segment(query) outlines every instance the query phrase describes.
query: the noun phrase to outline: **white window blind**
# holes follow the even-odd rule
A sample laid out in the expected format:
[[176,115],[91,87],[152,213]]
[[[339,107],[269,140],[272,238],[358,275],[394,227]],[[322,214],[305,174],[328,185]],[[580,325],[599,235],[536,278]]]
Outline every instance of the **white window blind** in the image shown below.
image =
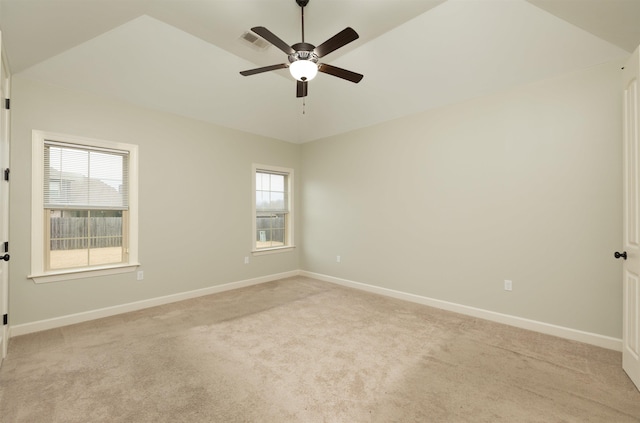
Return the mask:
[[270,172],[258,170],[256,173],[256,211],[260,213],[288,213],[289,209],[288,193],[287,190],[288,184],[287,180],[288,174]]
[[54,142],[45,141],[44,162],[44,207],[50,209],[120,210],[128,210],[129,203],[128,186],[128,152],[96,148],[86,148]]

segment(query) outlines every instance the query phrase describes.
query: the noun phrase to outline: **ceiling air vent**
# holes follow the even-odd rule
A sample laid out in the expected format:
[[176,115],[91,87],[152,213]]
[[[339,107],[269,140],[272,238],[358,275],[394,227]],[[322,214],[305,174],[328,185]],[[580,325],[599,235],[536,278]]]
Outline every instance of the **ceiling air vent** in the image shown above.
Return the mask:
[[260,51],[266,50],[270,45],[270,43],[262,38],[252,33],[247,31],[242,34],[240,38],[250,45],[253,48]]

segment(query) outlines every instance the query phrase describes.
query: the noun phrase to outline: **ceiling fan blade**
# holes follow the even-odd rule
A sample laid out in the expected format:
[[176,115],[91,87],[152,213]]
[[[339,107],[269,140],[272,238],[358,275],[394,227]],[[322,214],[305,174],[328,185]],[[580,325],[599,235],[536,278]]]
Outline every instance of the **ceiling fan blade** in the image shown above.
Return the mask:
[[353,41],[359,38],[357,32],[350,27],[348,27],[343,30],[315,48],[315,52],[319,58],[320,58]]
[[240,74],[244,76],[248,76],[256,74],[270,71],[274,70],[283,69],[288,67],[288,65],[283,63],[284,64],[273,65],[257,68],[249,70],[241,71]]
[[357,83],[361,81],[363,77],[363,75],[344,69],[334,66],[322,63],[318,65],[318,71],[338,77],[352,82]]
[[301,81],[297,80],[297,88],[296,97],[300,98],[301,97],[306,97],[308,94],[308,82],[306,81]]
[[260,26],[251,28],[252,31],[259,35],[266,40],[270,42],[270,43],[284,52],[288,55],[290,54],[294,54],[295,50],[274,34],[265,27]]

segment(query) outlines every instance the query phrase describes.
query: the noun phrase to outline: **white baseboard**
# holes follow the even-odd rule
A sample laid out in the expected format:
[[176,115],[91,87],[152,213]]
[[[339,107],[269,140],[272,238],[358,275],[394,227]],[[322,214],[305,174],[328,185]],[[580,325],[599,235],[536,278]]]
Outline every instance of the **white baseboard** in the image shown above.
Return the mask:
[[295,270],[246,280],[228,283],[186,292],[129,303],[49,319],[17,325],[10,327],[11,336],[17,336],[70,325],[129,312],[185,300],[245,287],[299,275],[299,271]]
[[617,351],[622,351],[622,340],[620,339],[560,326],[454,303],[399,291],[311,272],[299,270],[287,272],[219,285],[191,291],[160,297],[69,315],[23,324],[10,326],[7,334],[7,338],[65,326],[175,302],[213,294],[281,279],[300,275],[352,288],[450,311],[466,315],[538,332],[593,345]]
[[403,292],[321,274],[305,271],[299,271],[300,275],[348,287],[429,306],[508,325],[593,345],[617,351],[622,351],[622,340],[615,338],[532,320],[482,309]]

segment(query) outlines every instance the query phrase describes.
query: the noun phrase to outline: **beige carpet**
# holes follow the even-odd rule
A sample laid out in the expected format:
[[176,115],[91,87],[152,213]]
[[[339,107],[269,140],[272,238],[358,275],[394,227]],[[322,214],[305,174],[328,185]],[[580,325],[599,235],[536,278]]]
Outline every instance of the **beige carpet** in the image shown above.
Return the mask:
[[306,278],[289,279],[53,330],[13,338],[0,375],[0,421],[13,423],[74,422],[531,422],[640,422],[640,394],[621,370],[620,353],[345,288]]

